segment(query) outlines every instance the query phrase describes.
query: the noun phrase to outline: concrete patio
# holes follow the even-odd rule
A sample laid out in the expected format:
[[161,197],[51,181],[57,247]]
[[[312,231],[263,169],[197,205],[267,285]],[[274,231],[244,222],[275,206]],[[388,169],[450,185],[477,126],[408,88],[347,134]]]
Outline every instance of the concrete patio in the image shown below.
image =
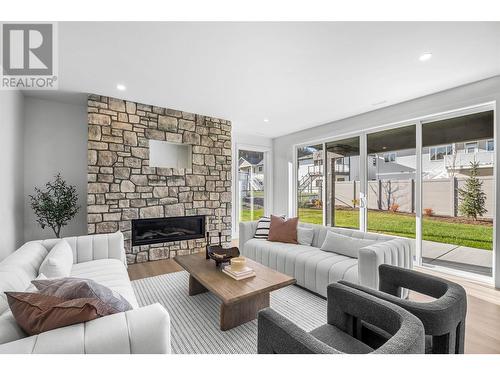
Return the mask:
[[492,251],[468,247],[429,241],[424,240],[422,249],[423,263],[430,265],[442,266],[475,273],[480,275],[491,276],[492,274]]

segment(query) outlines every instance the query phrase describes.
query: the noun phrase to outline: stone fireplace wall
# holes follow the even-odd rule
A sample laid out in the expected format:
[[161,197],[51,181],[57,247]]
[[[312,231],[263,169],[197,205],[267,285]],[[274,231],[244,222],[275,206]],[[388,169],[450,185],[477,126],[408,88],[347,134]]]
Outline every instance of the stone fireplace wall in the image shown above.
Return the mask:
[[[231,239],[231,123],[228,121],[185,112],[96,95],[88,95],[88,234],[120,231],[124,233],[128,264],[173,257],[177,254],[187,254],[204,250],[205,240],[201,239],[131,247],[131,219],[192,215],[207,215],[207,228],[214,243],[218,241],[218,230],[221,229],[223,243],[229,243]],[[192,145],[192,169],[154,168],[149,166],[149,139]]]

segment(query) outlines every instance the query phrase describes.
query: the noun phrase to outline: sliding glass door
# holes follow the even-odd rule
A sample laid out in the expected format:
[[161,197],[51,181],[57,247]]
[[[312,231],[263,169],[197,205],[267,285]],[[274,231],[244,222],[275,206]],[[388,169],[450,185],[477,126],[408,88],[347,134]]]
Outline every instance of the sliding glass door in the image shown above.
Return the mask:
[[416,125],[411,125],[373,133],[367,134],[367,183],[368,187],[367,194],[367,231],[382,233],[411,238],[416,237],[415,203],[416,153]]
[[454,272],[461,271],[483,276],[492,276],[495,203],[495,161],[494,112],[489,105],[442,116],[421,118],[408,123],[337,140],[327,140],[317,144],[297,147],[296,164],[297,177],[296,186],[297,211],[300,221],[352,228],[407,238],[414,242],[416,251],[415,258],[417,264],[444,267]]
[[360,141],[359,136],[326,143],[326,166],[327,170],[326,181],[326,205],[326,225],[359,229],[360,225],[359,213],[360,201]]
[[423,209],[422,230],[422,260],[425,265],[440,266],[487,276],[492,276],[493,221],[494,213],[494,164],[495,158],[493,136],[494,136],[493,111],[487,111],[422,123],[422,205]]

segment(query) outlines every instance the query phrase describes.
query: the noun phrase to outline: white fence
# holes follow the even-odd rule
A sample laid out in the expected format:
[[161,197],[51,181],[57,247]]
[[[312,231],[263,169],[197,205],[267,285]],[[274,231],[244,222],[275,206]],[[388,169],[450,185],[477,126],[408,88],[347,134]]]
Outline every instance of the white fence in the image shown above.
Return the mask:
[[[368,208],[372,209],[387,210],[390,206],[394,204],[399,206],[398,210],[401,212],[406,212],[410,213],[415,212],[415,180],[378,180],[368,182]],[[442,216],[457,216],[460,202],[458,189],[463,188],[466,180],[465,176],[464,178],[455,178],[424,180],[422,184],[423,193],[422,198],[422,209],[431,208],[434,214]],[[359,181],[339,181],[335,183],[335,206],[353,207],[354,200],[359,200]],[[486,195],[486,206],[487,212],[483,217],[488,218],[492,218],[494,209],[494,181],[492,176],[486,177],[478,177],[482,183],[482,189]]]

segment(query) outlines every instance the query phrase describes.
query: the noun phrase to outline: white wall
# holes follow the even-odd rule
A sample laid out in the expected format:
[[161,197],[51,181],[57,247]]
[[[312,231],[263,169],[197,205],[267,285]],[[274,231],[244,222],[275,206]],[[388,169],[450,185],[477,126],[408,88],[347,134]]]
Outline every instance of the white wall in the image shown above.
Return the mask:
[[239,143],[249,145],[262,146],[271,148],[273,143],[272,138],[252,134],[233,132],[232,135],[232,140],[233,144]]
[[[293,145],[308,142],[317,142],[324,138],[333,137],[407,120],[418,117],[449,111],[492,101],[496,101],[495,137],[498,137],[499,123],[497,119],[500,107],[500,75],[492,78],[462,86],[367,113],[315,127],[299,132],[273,139],[274,165],[274,201],[273,212],[287,212],[289,202],[288,191],[282,187],[289,182],[288,169],[288,163],[293,162]],[[495,286],[500,287],[500,256],[494,255]],[[500,153],[496,147],[495,165],[498,166],[500,162]],[[494,240],[496,249],[500,249],[500,236],[496,235]],[[496,173],[496,191],[498,197],[500,193],[500,184]],[[500,205],[496,203],[496,217],[500,218]],[[500,221],[496,220],[495,225],[496,233],[499,233]]]
[[33,194],[35,186],[42,187],[59,172],[68,183],[76,186],[81,208],[77,215],[62,231],[61,236],[82,235],[87,233],[86,203],[87,195],[87,116],[86,95],[63,102],[61,98],[47,100],[45,98],[26,96],[24,101],[25,121],[25,127],[24,144],[25,148],[24,175],[24,194],[25,198],[24,209],[24,241],[36,239],[49,238],[55,237],[52,230],[48,228],[42,230],[35,221],[35,217],[31,208],[28,195]]
[[24,203],[23,196],[23,95],[17,91],[0,91],[0,128],[2,132],[0,139],[0,159],[2,162],[2,182],[0,185],[0,228],[2,228],[0,246],[0,261],[19,247],[23,242],[23,207]]

